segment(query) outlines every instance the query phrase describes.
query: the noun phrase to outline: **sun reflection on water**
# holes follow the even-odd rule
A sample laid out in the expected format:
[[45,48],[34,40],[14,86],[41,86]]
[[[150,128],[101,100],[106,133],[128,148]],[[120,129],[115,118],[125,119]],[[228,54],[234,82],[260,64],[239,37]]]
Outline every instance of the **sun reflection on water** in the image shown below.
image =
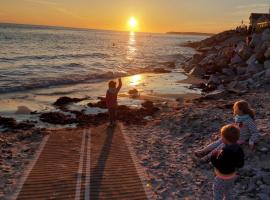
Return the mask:
[[127,58],[128,60],[132,60],[136,55],[136,49],[137,51],[136,44],[136,37],[135,32],[130,32],[129,35],[129,37],[127,51]]
[[135,86],[139,85],[142,81],[142,75],[134,75],[130,77],[130,84],[131,86]]

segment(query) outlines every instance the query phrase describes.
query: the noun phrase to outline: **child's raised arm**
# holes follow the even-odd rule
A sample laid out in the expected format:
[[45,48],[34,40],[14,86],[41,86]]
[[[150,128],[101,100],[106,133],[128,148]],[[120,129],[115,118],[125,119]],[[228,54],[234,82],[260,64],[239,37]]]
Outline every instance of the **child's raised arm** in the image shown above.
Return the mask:
[[122,81],[120,77],[118,80],[118,83],[117,92],[119,92],[122,86]]

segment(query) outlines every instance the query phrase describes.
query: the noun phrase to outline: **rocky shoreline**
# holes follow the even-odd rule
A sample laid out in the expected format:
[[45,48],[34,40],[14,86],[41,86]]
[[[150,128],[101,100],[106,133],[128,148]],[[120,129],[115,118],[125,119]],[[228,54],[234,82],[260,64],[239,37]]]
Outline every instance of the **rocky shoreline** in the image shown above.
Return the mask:
[[125,130],[130,132],[130,137],[141,165],[146,172],[148,179],[149,186],[160,200],[165,199],[174,199],[207,200],[212,198],[212,183],[214,176],[213,167],[208,163],[202,163],[193,155],[195,151],[212,142],[219,137],[218,130],[224,125],[233,122],[232,109],[233,102],[240,99],[244,99],[250,102],[256,108],[256,122],[262,136],[259,141],[254,152],[250,151],[247,145],[243,147],[246,155],[245,162],[245,166],[239,170],[239,176],[236,182],[235,191],[236,199],[245,200],[265,200],[269,199],[270,191],[270,150],[269,146],[270,142],[270,137],[269,132],[270,126],[269,122],[270,110],[269,111],[270,99],[269,93],[263,90],[240,95],[230,94],[218,99],[211,99],[201,98],[193,100],[187,100],[177,105],[173,104],[169,104],[167,110],[143,127],[135,125],[127,126]]
[[226,31],[199,42],[188,43],[184,45],[197,49],[198,53],[185,63],[183,67],[188,74],[199,77],[206,80],[206,84],[198,84],[195,86],[200,88],[205,92],[223,93],[223,95],[227,92],[240,93],[244,93],[252,89],[257,89],[269,85],[270,81],[270,30],[267,29],[260,33],[249,34],[245,32],[239,33],[235,31]]

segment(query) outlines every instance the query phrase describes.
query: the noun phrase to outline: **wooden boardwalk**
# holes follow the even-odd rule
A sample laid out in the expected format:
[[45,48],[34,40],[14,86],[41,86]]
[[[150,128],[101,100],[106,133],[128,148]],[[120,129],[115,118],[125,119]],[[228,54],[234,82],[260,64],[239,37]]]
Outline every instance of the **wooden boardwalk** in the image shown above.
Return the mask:
[[93,200],[101,199],[120,200],[143,200],[148,199],[133,160],[121,128],[118,126],[113,129],[104,125],[91,129],[80,129],[56,131],[51,133],[46,139],[36,160],[34,160],[28,171],[22,181],[17,193],[13,198],[20,200],[47,200],[52,199],[59,200],[78,199]]

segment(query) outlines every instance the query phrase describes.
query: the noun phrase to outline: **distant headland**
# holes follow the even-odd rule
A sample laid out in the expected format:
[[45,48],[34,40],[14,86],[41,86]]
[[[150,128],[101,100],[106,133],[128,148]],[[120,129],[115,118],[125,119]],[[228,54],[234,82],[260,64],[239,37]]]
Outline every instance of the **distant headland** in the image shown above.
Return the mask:
[[208,33],[194,32],[166,32],[166,34],[170,34],[185,35],[196,35],[207,36],[211,36],[215,34],[213,33]]

